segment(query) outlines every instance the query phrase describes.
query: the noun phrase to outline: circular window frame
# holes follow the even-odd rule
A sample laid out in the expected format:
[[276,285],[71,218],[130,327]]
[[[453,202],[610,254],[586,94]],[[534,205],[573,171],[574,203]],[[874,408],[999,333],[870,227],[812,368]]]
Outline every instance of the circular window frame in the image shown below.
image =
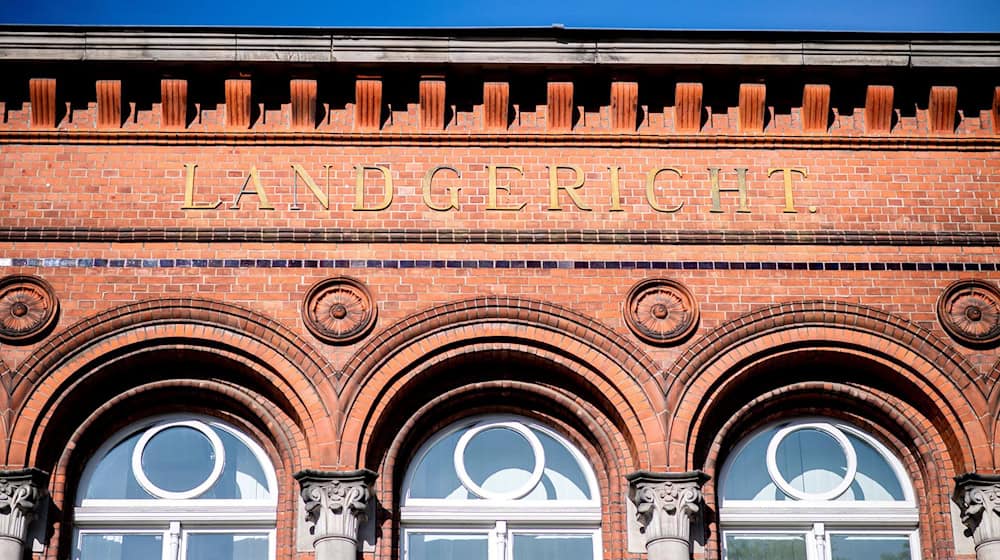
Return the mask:
[[[459,480],[467,490],[483,499],[504,501],[509,500],[517,500],[529,494],[539,484],[544,473],[545,463],[545,453],[541,442],[528,426],[516,421],[498,421],[478,425],[465,432],[458,441],[453,457],[454,466]],[[507,429],[516,433],[527,441],[533,452],[534,466],[528,481],[516,489],[506,492],[495,492],[487,490],[471,479],[465,466],[465,452],[468,445],[475,436],[489,429]]]
[[[184,500],[195,498],[203,494],[217,482],[223,471],[225,464],[225,451],[221,439],[210,426],[198,420],[185,420],[156,425],[147,429],[140,438],[135,447],[132,454],[131,463],[133,474],[141,487],[155,497],[163,499]],[[153,437],[165,430],[173,427],[186,427],[196,430],[207,438],[212,447],[215,454],[215,459],[212,470],[207,478],[194,488],[180,492],[175,492],[162,489],[149,479],[142,466],[142,457],[146,447]]]
[[[849,439],[841,430],[832,424],[824,422],[802,422],[788,425],[779,429],[769,442],[766,454],[766,465],[769,476],[779,489],[787,495],[798,500],[807,501],[828,501],[836,499],[847,491],[853,483],[857,474],[857,454]],[[776,455],[779,446],[788,435],[804,429],[813,429],[824,433],[830,436],[838,443],[847,460],[847,469],[845,475],[837,486],[827,492],[815,493],[803,492],[793,487],[784,477],[778,468]]]

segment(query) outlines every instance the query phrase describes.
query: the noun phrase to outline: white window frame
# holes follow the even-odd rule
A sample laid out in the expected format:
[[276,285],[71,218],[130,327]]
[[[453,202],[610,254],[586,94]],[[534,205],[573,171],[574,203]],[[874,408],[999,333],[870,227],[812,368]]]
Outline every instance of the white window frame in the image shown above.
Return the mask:
[[78,488],[81,493],[88,487],[100,462],[114,447],[133,434],[164,424],[185,425],[191,422],[200,422],[225,431],[238,439],[248,447],[262,466],[270,497],[266,499],[136,499],[87,499],[80,496],[74,509],[74,560],[81,556],[82,534],[162,534],[164,546],[163,560],[184,560],[186,553],[186,534],[191,533],[266,533],[269,537],[269,560],[276,559],[276,534],[278,486],[274,466],[262,447],[242,432],[215,418],[193,414],[170,414],[149,417],[126,427],[104,442],[90,460],[81,477]]
[[[750,434],[737,445],[720,472],[719,501],[719,520],[722,537],[723,560],[727,558],[726,535],[730,533],[751,534],[807,534],[807,560],[824,560],[832,558],[829,535],[841,534],[904,535],[910,538],[911,560],[920,560],[919,515],[912,483],[907,472],[896,455],[878,440],[851,425],[833,419],[818,417],[808,417],[771,423]],[[904,500],[838,501],[834,499],[820,500],[797,500],[792,497],[783,501],[725,500],[725,484],[730,478],[733,461],[758,434],[780,425],[784,427],[812,427],[818,424],[829,424],[868,443],[888,462],[902,489]],[[773,446],[769,445],[769,462],[773,462]]]
[[[440,431],[427,441],[414,456],[403,482],[400,517],[402,527],[400,549],[405,560],[409,560],[408,535],[413,532],[451,534],[467,533],[488,534],[489,560],[512,560],[512,539],[514,534],[540,534],[591,535],[594,548],[594,560],[602,558],[600,492],[595,473],[589,461],[575,445],[549,427],[528,418],[512,415],[487,415],[467,418],[455,423]],[[569,451],[583,472],[591,498],[584,500],[509,500],[484,498],[473,500],[457,500],[418,498],[409,498],[409,491],[414,473],[429,451],[440,441],[473,424],[500,424],[514,422],[546,434]]]

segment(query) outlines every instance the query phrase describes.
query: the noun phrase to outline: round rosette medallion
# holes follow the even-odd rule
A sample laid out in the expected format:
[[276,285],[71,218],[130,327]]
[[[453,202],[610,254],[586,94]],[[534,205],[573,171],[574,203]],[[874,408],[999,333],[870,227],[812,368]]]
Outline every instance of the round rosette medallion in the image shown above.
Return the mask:
[[302,306],[302,314],[306,327],[318,338],[330,344],[347,344],[357,341],[368,333],[375,323],[377,311],[369,290],[360,282],[348,277],[338,277],[323,280],[314,285],[307,293]]
[[964,344],[975,347],[996,345],[1000,340],[1000,291],[992,284],[976,280],[962,280],[953,283],[945,289],[938,301],[937,310],[939,320],[946,331],[954,338]]
[[690,291],[680,283],[666,279],[650,279],[638,283],[630,290],[625,301],[624,318],[628,326],[638,337],[651,344],[658,345],[670,345],[683,340],[693,332],[697,325],[699,317],[698,305]]
[[32,276],[10,276],[0,279],[0,341],[12,344],[26,344],[32,342],[46,331],[54,324],[58,310],[58,301],[51,286],[43,279]]

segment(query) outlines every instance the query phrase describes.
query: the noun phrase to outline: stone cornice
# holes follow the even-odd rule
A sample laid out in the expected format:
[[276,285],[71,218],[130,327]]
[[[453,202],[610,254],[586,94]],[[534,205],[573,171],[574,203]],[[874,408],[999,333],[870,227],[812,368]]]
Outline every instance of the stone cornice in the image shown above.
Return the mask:
[[557,28],[513,29],[271,29],[50,27],[0,26],[0,60],[109,61],[132,62],[207,62],[368,63],[570,65],[678,65],[920,67],[1000,67],[1000,37],[994,34],[954,35],[761,32],[658,32],[615,30],[568,30]]

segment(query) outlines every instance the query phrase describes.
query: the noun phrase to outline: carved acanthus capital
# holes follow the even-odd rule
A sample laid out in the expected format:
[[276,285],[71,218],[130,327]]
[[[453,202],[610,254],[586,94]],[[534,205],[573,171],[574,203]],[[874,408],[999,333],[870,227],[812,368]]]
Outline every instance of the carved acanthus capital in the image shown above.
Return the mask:
[[656,473],[640,471],[626,476],[630,484],[630,499],[636,506],[637,520],[645,536],[647,547],[659,540],[668,539],[690,543],[690,528],[700,512],[703,501],[702,487],[709,477],[700,471],[677,473]]
[[377,477],[376,473],[366,469],[352,471],[327,471],[305,470],[294,475],[300,484],[302,497],[305,504],[308,522],[314,526],[314,539],[318,541],[327,538],[338,538],[351,540],[356,543],[359,525],[365,521],[368,503],[372,495],[371,487]]
[[969,473],[956,477],[955,499],[961,509],[962,520],[971,534],[977,549],[977,555],[984,556],[981,552],[988,548],[1000,547],[1000,475],[984,475],[973,473]]
[[16,540],[22,544],[26,541],[30,524],[46,502],[47,492],[48,473],[34,468],[6,471],[0,470],[0,537]]

